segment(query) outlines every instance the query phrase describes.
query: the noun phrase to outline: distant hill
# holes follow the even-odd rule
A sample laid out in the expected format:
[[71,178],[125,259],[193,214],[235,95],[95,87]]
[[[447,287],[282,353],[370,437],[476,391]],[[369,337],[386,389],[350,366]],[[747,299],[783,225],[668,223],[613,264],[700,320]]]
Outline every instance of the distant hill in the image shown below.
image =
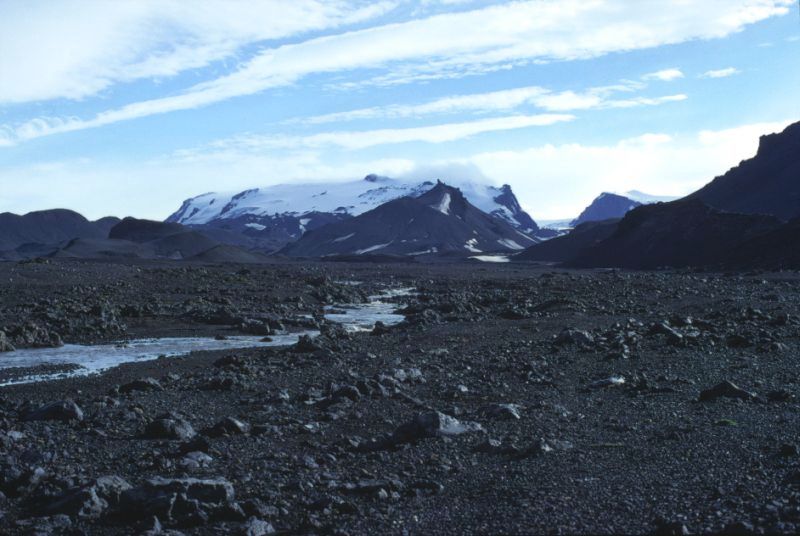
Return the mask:
[[613,233],[607,238],[585,249],[566,264],[577,267],[617,267],[641,269],[649,269],[661,267],[710,266],[723,262],[731,252],[742,243],[782,226],[780,220],[771,216],[727,213],[711,208],[697,200],[681,200],[676,202],[641,206],[628,213],[617,225]]
[[93,223],[74,211],[63,209],[48,210],[33,212],[23,215],[8,213],[0,213],[0,251],[7,251],[14,250],[24,245],[31,244],[47,245],[64,243],[75,238],[107,238],[110,227],[118,221],[114,218],[105,218]]
[[[126,218],[110,230],[109,237],[112,239],[136,243],[146,246],[157,257],[177,260],[198,259],[202,258],[209,261],[215,256],[223,262],[225,258],[233,258],[237,255],[251,262],[264,257],[251,256],[247,251],[231,244],[225,244],[201,230],[189,228],[177,223]],[[228,236],[224,233],[214,232],[218,236]],[[210,253],[215,249],[217,253]]]
[[642,205],[642,203],[621,195],[605,192],[597,197],[576,219],[571,222],[572,226],[575,227],[584,223],[608,220],[622,218],[626,213],[635,208]]
[[591,221],[578,225],[568,234],[554,238],[533,246],[515,256],[513,260],[522,261],[553,262],[564,262],[572,260],[585,250],[600,243],[609,237],[615,232],[620,219],[612,219],[603,221]]

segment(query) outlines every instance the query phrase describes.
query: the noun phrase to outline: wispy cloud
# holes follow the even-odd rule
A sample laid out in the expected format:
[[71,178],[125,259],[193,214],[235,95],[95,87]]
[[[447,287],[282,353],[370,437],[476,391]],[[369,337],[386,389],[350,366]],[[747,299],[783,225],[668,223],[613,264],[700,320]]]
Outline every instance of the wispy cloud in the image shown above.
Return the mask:
[[[198,151],[195,159],[180,154],[133,162],[78,160],[0,167],[0,185],[15,185],[0,197],[0,209],[21,212],[55,206],[69,206],[93,218],[114,214],[162,219],[179,207],[182,200],[197,192],[220,190],[240,191],[247,188],[289,181],[330,180],[353,180],[371,172],[393,176],[429,178],[456,164],[460,166],[457,175],[462,176],[464,166],[477,166],[480,176],[511,184],[524,207],[537,219],[574,218],[600,191],[623,191],[638,189],[652,194],[679,195],[688,193],[755,153],[760,135],[779,131],[792,121],[781,122],[750,124],[719,130],[676,136],[655,132],[621,140],[595,144],[570,143],[537,145],[517,150],[478,152],[453,160],[432,161],[399,156],[391,159],[362,159],[350,154],[339,163],[328,161],[312,150],[297,150],[288,155],[266,151]],[[191,177],[191,188],[185,182],[175,177]],[[531,180],[531,169],[543,180]]]
[[443,143],[466,138],[483,133],[551,125],[573,120],[575,116],[563,114],[540,114],[538,115],[519,115],[420,127],[355,131],[334,131],[302,136],[280,135],[248,135],[219,140],[201,148],[178,152],[178,155],[185,158],[204,158],[215,153],[243,153],[260,152],[276,149],[317,149],[335,147],[351,150],[357,150],[375,146],[412,142]]
[[555,92],[539,86],[531,86],[491,92],[461,95],[453,95],[418,104],[396,104],[379,107],[370,107],[291,120],[308,124],[318,124],[358,120],[379,119],[416,118],[440,114],[471,113],[487,113],[512,110],[524,106],[530,106],[549,112],[564,112],[593,109],[612,108],[623,108],[653,105],[684,100],[688,97],[683,94],[663,96],[654,98],[639,97],[624,99],[611,99],[611,95],[620,92],[631,92],[644,88],[641,84],[631,82],[626,84],[593,88],[585,91],[569,91]]
[[[221,101],[295,83],[312,74],[350,73],[352,79],[373,80],[391,73],[400,73],[399,83],[431,78],[484,73],[534,62],[563,61],[592,58],[611,53],[727,36],[753,23],[787,12],[792,0],[706,0],[699,5],[680,7],[667,0],[632,3],[626,0],[541,0],[514,2],[346,32],[273,47],[262,48],[228,74],[201,83],[170,96],[141,101],[100,113],[91,118],[43,119],[44,125],[30,125],[36,131],[49,134],[96,127],[115,122],[205,106]],[[0,60],[0,79],[26,82],[1,85],[0,102],[15,102],[64,96],[74,98],[96,93],[120,81],[153,76],[167,76],[214,61],[249,43],[367,19],[388,9],[392,4],[369,5],[309,0],[290,3],[275,1],[260,3],[255,16],[244,12],[252,3],[210,2],[205,9],[197,9],[179,1],[114,3],[100,9],[104,18],[97,19],[92,9],[76,9],[65,1],[64,17],[40,17],[51,22],[56,36],[37,45],[35,36],[46,35],[51,28],[13,28],[22,17],[4,17],[0,46]],[[62,50],[65,63],[53,65],[44,76],[37,60],[54,50]],[[126,32],[143,32],[150,37],[132,49]],[[675,68],[655,73],[657,79],[672,80],[680,76]],[[176,34],[185,37],[175,44],[160,39]],[[121,3],[127,7],[118,15],[107,14]],[[117,22],[103,25],[107,17]],[[19,40],[31,46],[19,47]]]
[[671,81],[679,79],[684,78],[684,75],[682,71],[676,68],[670,68],[647,74],[643,76],[643,79],[648,80]]
[[707,71],[699,76],[702,78],[711,78],[713,79],[729,77],[741,73],[739,69],[733,67],[723,68],[724,69],[711,70]]
[[256,2],[241,0],[204,0],[200,2],[186,2],[179,0],[148,0],[99,2],[91,0],[60,0],[56,2],[5,2],[0,22],[0,104],[19,103],[59,98],[80,99],[94,95],[115,85],[141,79],[173,76],[186,70],[197,69],[233,56],[247,44],[290,37],[365,21],[393,9],[396,3],[390,1],[344,0],[263,0]]

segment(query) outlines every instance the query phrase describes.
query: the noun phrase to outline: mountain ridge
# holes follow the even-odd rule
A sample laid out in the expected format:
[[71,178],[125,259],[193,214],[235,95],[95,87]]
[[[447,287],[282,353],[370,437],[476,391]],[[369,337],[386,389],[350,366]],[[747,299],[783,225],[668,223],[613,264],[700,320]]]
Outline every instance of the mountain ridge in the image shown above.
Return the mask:
[[474,253],[497,252],[506,253],[521,250],[536,241],[502,220],[482,211],[470,203],[460,190],[439,181],[435,187],[419,197],[404,197],[387,202],[372,210],[352,218],[307,232],[301,239],[286,246],[281,252],[289,256],[306,257],[320,257],[336,255],[361,255],[373,253],[414,256],[457,252],[467,256]]
[[[274,251],[298,239],[306,232],[362,214],[387,202],[406,196],[419,197],[437,185],[435,181],[428,180],[412,182],[371,174],[361,180],[333,183],[283,184],[245,190],[237,193],[207,193],[184,201],[180,209],[168,217],[165,221],[190,226],[211,226],[242,234],[260,242],[263,249]],[[526,234],[532,236],[539,232],[539,227],[531,216],[523,209],[509,185],[495,186],[470,182],[459,182],[458,186],[474,206],[504,221]]]

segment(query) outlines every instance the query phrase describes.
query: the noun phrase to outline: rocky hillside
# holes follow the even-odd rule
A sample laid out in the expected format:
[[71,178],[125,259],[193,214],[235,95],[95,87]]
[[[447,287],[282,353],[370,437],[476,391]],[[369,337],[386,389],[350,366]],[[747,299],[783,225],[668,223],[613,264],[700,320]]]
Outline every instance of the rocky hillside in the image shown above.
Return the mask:
[[757,155],[753,158],[745,161],[691,195],[687,198],[700,200],[711,206],[725,211],[755,214],[770,214],[786,221],[800,216],[800,122],[788,126],[783,132],[761,137]]

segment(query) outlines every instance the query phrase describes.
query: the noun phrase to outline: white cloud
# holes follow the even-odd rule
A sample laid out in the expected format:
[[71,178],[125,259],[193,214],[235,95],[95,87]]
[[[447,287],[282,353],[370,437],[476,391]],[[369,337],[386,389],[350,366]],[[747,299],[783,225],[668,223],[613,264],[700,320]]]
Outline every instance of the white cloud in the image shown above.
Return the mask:
[[467,157],[463,161],[475,164],[488,176],[511,183],[521,202],[535,219],[555,219],[576,217],[600,192],[638,190],[657,195],[685,195],[697,189],[745,159],[754,156],[760,135],[781,131],[792,121],[787,121],[751,124],[715,131],[703,131],[692,135],[672,136],[661,134],[648,134],[609,145],[585,145],[581,144],[547,145],[516,151],[487,152]]
[[[584,92],[565,91],[555,92],[535,86],[475,94],[450,96],[415,105],[394,105],[366,108],[290,120],[289,123],[318,124],[366,119],[418,118],[436,114],[475,113],[486,113],[512,110],[524,105],[529,105],[550,112],[565,112],[590,109],[617,108],[628,108],[642,106],[654,106],[666,103],[682,101],[688,98],[685,94],[668,95],[653,98],[641,97],[622,99],[608,98],[613,93],[619,91],[631,92],[642,87],[631,84],[593,88]],[[101,126],[119,121],[138,113],[138,107],[127,107],[119,110],[100,114],[94,119],[87,121],[76,118],[54,118],[40,117],[14,127],[6,126],[0,130],[0,146],[4,145],[2,136],[5,131],[7,145],[40,137]],[[327,140],[328,135],[321,135],[318,139]]]
[[[176,95],[133,103],[89,118],[49,121],[44,130],[52,133],[93,127],[146,116],[193,108],[294,83],[312,74],[359,71],[366,81],[391,71],[401,73],[400,81],[489,72],[535,61],[574,60],[701,39],[721,38],[767,18],[787,13],[793,0],[705,0],[700,5],[660,0],[633,3],[626,0],[538,0],[505,4],[369,28],[263,49],[229,74],[196,85]],[[44,38],[39,49],[35,38],[23,38],[29,26],[13,27],[19,17],[4,17],[7,33],[0,49],[13,51],[0,56],[0,80],[16,82],[3,85],[0,101],[20,101],[60,96],[79,97],[105,89],[115,81],[146,76],[170,75],[188,66],[197,67],[226,55],[243,42],[354,20],[376,14],[369,8],[352,12],[342,7],[346,2],[321,3],[308,0],[299,4],[280,2],[260,3],[262,10],[252,17],[219,0],[202,10],[176,0],[163,4],[190,20],[191,24],[178,25],[176,16],[165,17],[153,2],[127,2],[113,25],[91,14],[92,10],[77,10],[78,15],[53,18],[54,40]],[[155,35],[136,46],[116,34],[120,31]],[[120,3],[97,3],[104,17]],[[679,70],[662,70],[663,79],[672,79]],[[228,31],[211,31],[211,38],[199,38],[218,25]],[[158,16],[142,17],[139,11],[155,10]],[[175,45],[174,35],[189,35]],[[154,54],[153,49],[166,48],[166,52]],[[269,31],[258,30],[265,23]]]
[[700,76],[703,78],[712,78],[714,79],[719,78],[723,78],[742,73],[738,68],[730,67],[716,70],[711,70],[707,71]]
[[477,94],[453,95],[420,104],[397,104],[379,107],[364,108],[290,120],[290,123],[298,122],[314,124],[370,119],[418,118],[436,114],[469,113],[483,113],[512,110],[526,105],[542,109],[549,112],[565,112],[590,109],[611,108],[625,108],[637,106],[656,105],[684,100],[688,97],[682,94],[652,98],[638,97],[627,99],[609,99],[610,95],[619,91],[631,92],[644,87],[630,84],[595,88],[580,92],[570,91],[556,92],[537,86],[532,86]]
[[241,0],[200,0],[193,2],[177,0],[117,0],[113,1],[67,0],[36,2],[21,0],[5,0],[0,18],[0,104],[17,103],[59,98],[80,99],[96,94],[116,84],[146,78],[173,76],[188,69],[195,69],[232,56],[249,43],[278,39],[362,21],[383,13],[395,5],[389,2],[349,2],[342,0],[263,0],[256,2]]
[[316,151],[302,150],[286,155],[271,152],[211,151],[203,157],[168,156],[152,160],[113,164],[86,160],[77,160],[0,168],[0,182],[3,186],[0,209],[21,212],[59,206],[78,210],[93,218],[114,214],[162,219],[178,208],[185,198],[207,191],[233,191],[290,181],[353,180],[369,172],[410,178],[441,177],[456,181],[462,176],[478,180],[488,177],[496,183],[510,183],[524,207],[537,219],[574,218],[599,192],[638,189],[652,194],[681,195],[691,192],[755,153],[760,135],[782,130],[790,121],[744,125],[732,128],[673,136],[660,133],[652,133],[606,145],[567,144],[538,146],[516,151],[500,151],[479,153],[454,161],[420,163],[398,151],[398,158],[371,160],[345,157],[338,163],[323,158]]
[[649,80],[671,81],[685,77],[682,71],[676,68],[670,68],[647,74],[643,76],[644,79]]
[[404,174],[413,169],[413,161],[401,159],[363,160],[332,165],[323,161],[313,152],[296,153],[288,157],[261,155],[239,155],[233,159],[223,154],[196,162],[183,159],[161,158],[122,165],[88,160],[71,160],[16,167],[0,167],[0,183],[3,187],[3,194],[0,198],[0,210],[21,213],[48,208],[64,207],[79,211],[91,220],[108,215],[129,216],[162,220],[177,209],[186,198],[208,191],[240,191],[255,185],[263,186],[288,181],[353,180],[371,172],[393,176]]
[[491,118],[464,122],[440,124],[420,127],[355,131],[334,131],[302,136],[278,135],[253,135],[239,136],[214,142],[204,147],[181,152],[183,156],[203,158],[215,152],[261,152],[276,149],[292,150],[299,148],[311,148],[316,149],[335,147],[351,150],[357,150],[375,146],[413,142],[440,143],[458,140],[485,133],[539,126],[545,126],[573,120],[575,116],[563,114],[539,114],[537,115],[521,115]]

